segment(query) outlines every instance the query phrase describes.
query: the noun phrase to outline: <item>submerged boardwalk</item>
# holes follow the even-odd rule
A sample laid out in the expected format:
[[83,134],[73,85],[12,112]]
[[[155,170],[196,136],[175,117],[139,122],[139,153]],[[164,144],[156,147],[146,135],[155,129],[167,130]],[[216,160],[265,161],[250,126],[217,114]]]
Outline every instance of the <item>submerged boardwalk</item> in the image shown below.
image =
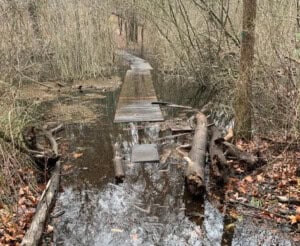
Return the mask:
[[149,63],[142,59],[123,51],[117,53],[130,63],[131,69],[127,71],[120,95],[115,115],[114,121],[115,123],[130,122],[150,122],[163,121],[164,119],[159,105],[152,104],[153,101],[157,101],[155,90],[153,84],[151,73],[152,68]]

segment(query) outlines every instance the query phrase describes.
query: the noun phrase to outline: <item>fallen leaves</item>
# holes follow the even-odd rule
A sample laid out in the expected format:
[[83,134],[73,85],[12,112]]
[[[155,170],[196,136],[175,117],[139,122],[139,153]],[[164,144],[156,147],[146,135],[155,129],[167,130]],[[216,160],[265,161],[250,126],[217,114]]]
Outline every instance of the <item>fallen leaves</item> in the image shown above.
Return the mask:
[[[300,179],[296,176],[297,164],[294,157],[296,152],[287,152],[283,154],[278,159],[278,153],[273,153],[266,143],[263,147],[263,151],[267,153],[271,160],[276,156],[276,161],[266,165],[266,168],[262,168],[258,170],[249,171],[238,161],[233,160],[230,164],[234,171],[230,176],[226,185],[226,201],[234,205],[229,208],[229,213],[232,218],[238,218],[240,213],[243,215],[251,215],[256,218],[271,220],[278,225],[286,224],[294,234],[297,227],[296,224],[300,225]],[[239,148],[249,150],[257,148],[253,143],[247,144],[238,141]]]
[[250,175],[248,176],[247,176],[243,179],[249,183],[253,183],[254,180],[253,179]]
[[293,224],[300,223],[300,214],[296,214],[298,215],[293,215],[289,216],[289,217],[291,224]]
[[17,202],[14,207],[2,206],[0,209],[0,245],[18,245],[22,240],[35,212],[38,201],[35,194],[32,191],[28,185],[24,187],[20,187],[18,192],[19,198]]
[[113,228],[112,227],[111,232],[120,233],[121,233],[125,230],[117,228]]
[[75,153],[77,152],[73,153],[73,157],[76,159],[77,159],[83,156],[83,153]]

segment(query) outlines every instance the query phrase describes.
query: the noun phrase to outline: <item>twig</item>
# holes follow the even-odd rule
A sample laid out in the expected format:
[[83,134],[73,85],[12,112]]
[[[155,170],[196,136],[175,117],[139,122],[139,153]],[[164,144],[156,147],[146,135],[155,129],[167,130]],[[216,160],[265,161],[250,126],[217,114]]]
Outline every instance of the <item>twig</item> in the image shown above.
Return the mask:
[[253,206],[252,205],[237,201],[234,201],[230,200],[229,203],[234,204],[238,204],[248,208],[255,209],[260,211],[269,213],[270,214],[277,215],[275,216],[279,217],[286,219],[290,219],[288,217],[275,212],[270,211],[270,210],[257,207]]
[[191,134],[188,132],[189,133],[184,133],[173,135],[166,136],[161,138],[156,139],[155,141],[160,141],[169,139],[173,139],[179,137]]
[[278,201],[281,203],[285,203],[297,205],[300,205],[300,200],[295,198],[286,197],[282,196],[277,196]]
[[54,128],[50,130],[49,130],[51,134],[55,134],[63,130],[64,127],[63,124],[60,124]]

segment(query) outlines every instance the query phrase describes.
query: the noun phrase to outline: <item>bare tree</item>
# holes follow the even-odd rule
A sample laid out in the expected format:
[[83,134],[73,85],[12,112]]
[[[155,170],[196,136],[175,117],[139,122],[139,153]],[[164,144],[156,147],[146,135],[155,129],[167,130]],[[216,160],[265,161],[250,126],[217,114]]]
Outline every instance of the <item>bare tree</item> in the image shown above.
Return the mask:
[[243,25],[241,45],[240,71],[239,78],[236,82],[236,95],[234,108],[235,112],[235,123],[236,137],[245,139],[250,141],[252,134],[251,135],[252,125],[252,74],[254,55],[255,33],[255,25],[256,13],[257,5],[256,0],[243,0]]

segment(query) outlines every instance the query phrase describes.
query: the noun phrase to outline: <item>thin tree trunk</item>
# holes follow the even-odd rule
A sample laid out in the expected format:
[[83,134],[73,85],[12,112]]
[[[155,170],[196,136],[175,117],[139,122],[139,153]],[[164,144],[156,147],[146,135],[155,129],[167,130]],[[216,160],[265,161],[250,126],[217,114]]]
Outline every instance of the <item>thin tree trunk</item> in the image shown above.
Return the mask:
[[246,140],[250,140],[252,136],[251,132],[252,126],[252,100],[251,96],[252,92],[252,72],[254,56],[255,30],[256,8],[256,0],[243,0],[243,25],[241,45],[240,73],[239,78],[236,82],[236,88],[235,109],[235,130],[237,138],[242,138]]

